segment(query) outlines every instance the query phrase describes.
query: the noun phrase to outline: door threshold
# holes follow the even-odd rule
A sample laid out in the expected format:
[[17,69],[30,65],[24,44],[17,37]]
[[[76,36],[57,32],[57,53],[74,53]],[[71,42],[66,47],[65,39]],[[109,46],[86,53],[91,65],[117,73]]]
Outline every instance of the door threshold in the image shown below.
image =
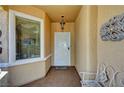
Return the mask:
[[68,66],[54,66],[56,70],[57,69],[68,69],[70,67]]

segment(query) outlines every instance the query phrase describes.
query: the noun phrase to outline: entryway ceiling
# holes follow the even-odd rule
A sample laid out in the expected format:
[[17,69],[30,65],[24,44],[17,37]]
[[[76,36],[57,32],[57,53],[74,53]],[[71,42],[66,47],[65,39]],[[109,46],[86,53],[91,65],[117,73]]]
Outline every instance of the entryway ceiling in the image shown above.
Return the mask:
[[68,22],[74,22],[76,19],[82,6],[80,5],[45,5],[41,6],[35,6],[45,11],[51,19],[53,23],[54,22],[60,22],[61,16],[65,16],[65,21]]

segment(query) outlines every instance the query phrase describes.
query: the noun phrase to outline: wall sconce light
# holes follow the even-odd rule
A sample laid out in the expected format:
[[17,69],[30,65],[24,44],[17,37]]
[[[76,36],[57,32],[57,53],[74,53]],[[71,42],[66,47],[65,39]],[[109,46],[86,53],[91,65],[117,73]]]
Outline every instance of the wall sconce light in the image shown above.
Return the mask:
[[61,20],[60,23],[62,31],[64,30],[65,21],[64,20],[64,16],[61,16]]

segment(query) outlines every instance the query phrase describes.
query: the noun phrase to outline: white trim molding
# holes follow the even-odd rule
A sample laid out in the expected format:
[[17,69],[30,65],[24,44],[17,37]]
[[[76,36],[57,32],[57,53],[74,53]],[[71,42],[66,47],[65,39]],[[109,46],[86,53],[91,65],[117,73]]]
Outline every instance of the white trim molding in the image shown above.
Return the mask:
[[49,55],[42,59],[36,60],[38,61],[30,60],[29,62],[29,59],[27,63],[27,61],[23,62],[19,62],[17,64],[17,62],[9,64],[11,63],[7,62],[9,63],[0,63],[0,67],[10,67],[14,66],[27,64],[39,62],[44,62],[49,59],[52,55],[53,54],[49,54]]
[[27,61],[23,62],[17,62],[7,65],[10,67],[20,65],[33,63],[40,62],[44,62],[51,57],[51,54],[48,55],[48,56],[42,59],[37,60],[39,59],[34,60],[36,59],[31,60],[33,59],[27,59]]
[[0,67],[5,67],[5,68],[9,66],[9,63],[0,63]]
[[44,58],[44,61],[48,60],[52,55],[53,54],[50,54]]
[[[15,11],[11,10],[9,10],[9,66],[11,66],[21,64],[25,64],[29,63],[36,62],[44,60],[44,40],[45,42],[44,33],[44,20],[40,18],[35,17],[30,15]],[[22,17],[28,19],[35,20],[39,22],[40,22],[40,57],[38,58],[34,58],[26,59],[16,60],[16,37],[15,24],[16,26],[15,21],[15,17],[17,16]]]

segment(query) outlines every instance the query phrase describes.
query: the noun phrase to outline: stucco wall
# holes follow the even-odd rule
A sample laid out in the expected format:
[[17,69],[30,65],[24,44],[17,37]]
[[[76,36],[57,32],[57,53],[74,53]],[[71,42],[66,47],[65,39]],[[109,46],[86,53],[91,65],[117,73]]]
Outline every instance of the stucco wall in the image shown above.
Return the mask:
[[123,53],[124,49],[124,40],[120,41],[102,41],[100,35],[100,29],[101,25],[108,21],[111,17],[124,13],[124,6],[98,6],[98,27],[97,32],[98,30],[97,35],[98,39],[97,40],[98,44],[97,47],[98,47],[97,49],[98,53],[97,51],[98,55],[97,54],[98,58],[98,63],[101,64],[99,63],[104,63],[108,65],[111,64],[113,66],[114,66],[115,69],[122,71],[124,71],[124,61],[123,63],[124,57],[124,51]]
[[[73,45],[72,52],[73,50],[72,57],[72,65],[76,64],[76,68],[78,71],[79,72],[85,71],[96,72],[97,66],[98,64],[105,63],[106,65],[110,65],[110,64],[118,71],[124,71],[124,65],[123,61],[124,59],[123,55],[124,47],[124,40],[115,42],[111,41],[102,41],[100,37],[99,32],[101,25],[106,22],[110,18],[113,16],[123,13],[124,7],[124,6],[83,6],[77,18],[75,23],[66,23],[65,27],[65,31],[71,31],[72,33],[72,41],[75,41],[71,44]],[[12,85],[21,85],[31,81],[42,77],[45,76],[45,75],[49,68],[51,64],[50,63],[50,59],[48,59],[47,62],[40,62],[29,64],[18,66],[10,67],[9,69],[10,75],[9,79]],[[11,9],[29,14],[47,20],[45,24],[46,31],[45,38],[47,40],[45,44],[46,48],[45,54],[46,56],[49,55],[50,52],[51,54],[50,50],[54,51],[54,32],[59,31],[61,31],[59,23],[52,23],[50,27],[50,21],[48,17],[47,18],[45,12],[32,6],[10,6],[8,7],[4,7],[7,11],[9,8]],[[50,36],[50,29],[48,28],[53,28]],[[52,65],[53,63],[53,57],[52,59]],[[49,47],[47,47],[51,45],[51,48]],[[76,57],[76,62],[75,59],[75,55]],[[74,52],[75,50],[76,49],[76,52]],[[98,8],[98,13],[97,11]],[[32,74],[35,73],[37,74]]]
[[95,6],[83,6],[77,18],[75,23],[76,25],[75,24],[76,30],[75,29],[76,39],[76,68],[78,72],[90,71],[91,72],[96,72],[97,64],[97,59],[96,52],[97,48],[96,45],[97,43],[96,38],[97,24],[96,26],[97,22],[97,7]]
[[[108,65],[112,65],[116,71],[124,71],[124,55],[123,57],[124,53],[124,40],[120,41],[102,41],[100,35],[100,29],[101,25],[108,21],[111,17],[124,13],[124,6],[98,6],[98,21],[97,38],[98,36],[97,40],[97,44],[98,42],[97,47],[99,48],[97,48],[98,64],[104,63],[104,64]],[[115,84],[118,86],[120,86],[120,83],[119,85]]]
[[[46,57],[50,55],[51,55],[51,21],[46,13],[45,18],[45,55]],[[46,72],[48,71],[51,66],[51,57],[47,60],[46,60],[45,64]]]
[[9,67],[8,72],[9,70],[9,81],[8,79],[9,83],[9,86],[20,86],[33,81],[41,78],[45,76],[46,72],[45,67],[45,62],[38,62],[34,63],[22,65],[17,66]]
[[[45,76],[51,65],[50,62],[51,61],[50,58],[48,59],[44,62],[39,62],[28,64],[21,65],[9,67],[8,69],[9,73],[9,82],[10,86],[19,86],[30,82],[34,80],[36,80]],[[45,57],[47,57],[50,53],[50,45],[49,47],[50,39],[50,22],[51,22],[49,18],[44,11],[33,6],[3,6],[6,11],[8,12],[9,9],[15,10],[20,12],[24,13],[40,18],[44,20],[44,25],[45,23],[44,27],[45,33]],[[8,38],[7,36],[6,38]]]

